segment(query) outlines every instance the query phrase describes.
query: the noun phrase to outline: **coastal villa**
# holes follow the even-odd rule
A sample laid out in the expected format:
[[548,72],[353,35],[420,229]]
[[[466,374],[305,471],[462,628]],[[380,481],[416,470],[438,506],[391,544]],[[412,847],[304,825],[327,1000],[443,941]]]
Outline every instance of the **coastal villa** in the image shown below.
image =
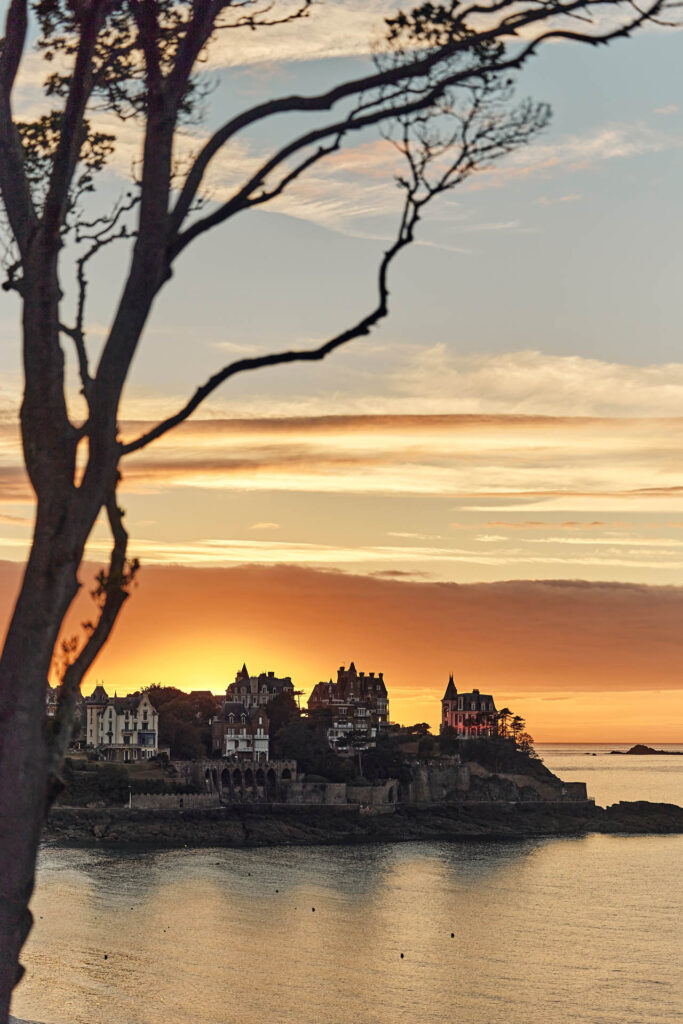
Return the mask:
[[242,669],[237,672],[234,682],[227,687],[226,696],[227,701],[238,702],[248,708],[254,708],[261,707],[278,695],[286,692],[294,696],[294,686],[290,677],[276,677],[273,671],[264,672],[257,676],[251,677],[244,663]]
[[211,725],[212,745],[214,756],[235,757],[256,762],[268,761],[269,751],[269,720],[262,707],[247,707],[242,703],[227,699]]
[[339,667],[336,683],[331,680],[317,683],[308,700],[308,714],[325,709],[331,713],[331,721],[327,731],[328,741],[332,749],[347,748],[352,735],[365,738],[365,746],[373,746],[381,726],[387,725],[389,700],[382,672],[377,675],[373,672],[366,674],[358,671],[352,661],[348,669],[343,666]]
[[451,673],[442,701],[441,731],[448,727],[454,729],[459,738],[492,736],[497,734],[497,712],[492,695],[483,694],[477,689],[464,693],[458,693]]
[[108,760],[127,762],[150,759],[158,754],[158,715],[147,694],[138,692],[122,698],[110,697],[102,685],[98,684],[85,702],[86,712],[86,744],[99,750]]

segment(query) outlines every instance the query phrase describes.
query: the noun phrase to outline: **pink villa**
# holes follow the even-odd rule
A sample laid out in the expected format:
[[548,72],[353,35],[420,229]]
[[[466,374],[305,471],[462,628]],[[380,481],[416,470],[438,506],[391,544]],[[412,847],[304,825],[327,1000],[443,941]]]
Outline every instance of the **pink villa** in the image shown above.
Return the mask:
[[497,710],[492,696],[480,693],[478,688],[466,693],[458,693],[451,673],[442,702],[441,730],[447,727],[454,729],[458,736],[464,738],[473,737],[492,736],[496,734],[497,720]]

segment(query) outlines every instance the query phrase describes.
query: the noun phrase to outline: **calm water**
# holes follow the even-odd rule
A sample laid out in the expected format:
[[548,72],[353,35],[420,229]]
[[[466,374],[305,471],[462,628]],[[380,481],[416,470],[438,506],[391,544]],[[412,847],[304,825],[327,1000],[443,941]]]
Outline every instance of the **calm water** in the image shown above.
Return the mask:
[[[38,921],[26,950],[27,977],[18,990],[13,1011],[22,1019],[57,1024],[256,1024],[446,1024],[668,1024],[683,1020],[683,985],[680,874],[683,837],[593,837],[501,843],[444,844],[438,843],[344,847],[142,852],[138,855],[44,848],[33,909]],[[572,766],[601,800],[645,797],[674,800],[683,783],[683,765],[654,766],[652,778],[623,758],[585,757],[585,749],[563,747],[546,757],[550,767]]]
[[[609,754],[611,750],[627,751],[632,744],[594,744],[540,745],[537,748],[546,765],[554,772],[567,781],[586,781],[589,793],[599,805],[606,806],[620,800],[642,800],[673,803],[683,806],[683,756],[617,756]],[[660,744],[650,744],[656,748],[683,752],[683,744]]]

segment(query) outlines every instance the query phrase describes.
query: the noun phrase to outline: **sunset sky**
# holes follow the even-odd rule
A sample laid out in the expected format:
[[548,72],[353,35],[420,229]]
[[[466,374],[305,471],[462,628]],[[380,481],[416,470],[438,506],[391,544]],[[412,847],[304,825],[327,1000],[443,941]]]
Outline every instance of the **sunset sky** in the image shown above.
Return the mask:
[[[125,463],[122,494],[133,553],[143,561],[138,585],[84,690],[99,680],[119,694],[153,682],[222,691],[240,666],[289,674],[303,692],[353,659],[359,669],[386,673],[392,720],[438,722],[441,697],[451,670],[459,689],[481,688],[525,717],[535,740],[680,742],[683,738],[683,257],[682,233],[683,103],[678,32],[655,28],[599,51],[561,44],[550,45],[519,75],[517,95],[551,103],[552,124],[536,142],[477,175],[429,209],[415,246],[401,255],[391,275],[391,314],[380,328],[320,364],[258,371],[223,386],[188,424]],[[391,176],[400,169],[391,146],[375,136],[356,140],[267,208],[241,215],[190,248],[156,306],[126,394],[122,434],[130,439],[170,412],[221,365],[243,355],[322,342],[362,316],[375,302],[375,267],[395,228],[399,195]],[[181,142],[188,153],[224,114],[291,91],[312,92],[364,70],[391,2],[330,0],[302,24],[245,36],[225,35],[212,52],[209,122]],[[3,292],[0,303],[0,598],[7,617],[30,535],[32,503],[18,448],[17,415],[21,389],[17,301]],[[208,199],[219,199],[274,146],[308,123],[302,116],[239,136],[214,173]],[[103,254],[93,278],[89,344],[97,351],[114,307],[128,259],[123,248]],[[114,197],[136,154],[137,134],[127,123],[104,190]],[[23,112],[37,112],[41,66],[30,61],[18,92]],[[104,529],[91,542],[85,584],[107,551]]]

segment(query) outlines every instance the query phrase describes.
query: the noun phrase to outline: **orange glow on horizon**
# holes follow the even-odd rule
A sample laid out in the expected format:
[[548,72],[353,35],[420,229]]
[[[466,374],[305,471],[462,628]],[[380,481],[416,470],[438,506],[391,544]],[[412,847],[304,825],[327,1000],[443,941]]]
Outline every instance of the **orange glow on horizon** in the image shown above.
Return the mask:
[[[523,716],[536,742],[681,742],[683,738],[682,640],[683,588],[603,584],[522,582],[464,585],[408,582],[294,568],[241,567],[229,569],[199,569],[169,566],[144,568],[110,640],[83,687],[87,694],[100,679],[108,690],[122,694],[156,682],[186,690],[208,689],[221,694],[244,661],[252,674],[270,669],[292,678],[304,701],[317,681],[336,677],[337,668],[354,660],[359,669],[384,673],[390,696],[390,719],[406,724],[425,720],[438,730],[443,693],[451,670],[460,691],[476,688],[493,695],[498,707],[508,706]],[[18,583],[19,566],[0,562],[0,588],[8,617],[10,596]],[[72,614],[73,624],[91,616],[85,586]],[[94,569],[82,573],[86,582]]]

